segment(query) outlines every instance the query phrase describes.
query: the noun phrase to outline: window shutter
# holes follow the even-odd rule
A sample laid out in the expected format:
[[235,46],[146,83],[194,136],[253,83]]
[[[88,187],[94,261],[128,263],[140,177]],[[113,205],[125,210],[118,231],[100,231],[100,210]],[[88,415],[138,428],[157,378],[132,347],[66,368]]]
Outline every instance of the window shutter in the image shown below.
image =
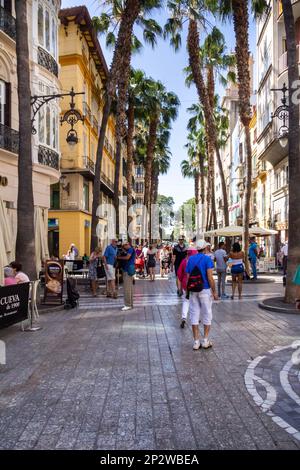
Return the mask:
[[5,83],[5,97],[4,116],[4,124],[9,127],[11,127],[11,83]]

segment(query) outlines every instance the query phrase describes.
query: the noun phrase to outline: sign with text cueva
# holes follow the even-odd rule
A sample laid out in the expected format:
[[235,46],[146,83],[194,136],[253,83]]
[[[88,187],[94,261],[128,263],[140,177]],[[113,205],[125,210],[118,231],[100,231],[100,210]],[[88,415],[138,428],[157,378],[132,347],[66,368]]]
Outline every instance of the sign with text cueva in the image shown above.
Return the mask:
[[0,329],[22,321],[26,320],[28,315],[28,309],[29,291],[30,283],[23,283],[14,285],[2,287],[0,289]]
[[45,279],[44,304],[62,304],[63,288],[64,269],[64,265],[62,260],[57,261],[47,260],[45,263]]

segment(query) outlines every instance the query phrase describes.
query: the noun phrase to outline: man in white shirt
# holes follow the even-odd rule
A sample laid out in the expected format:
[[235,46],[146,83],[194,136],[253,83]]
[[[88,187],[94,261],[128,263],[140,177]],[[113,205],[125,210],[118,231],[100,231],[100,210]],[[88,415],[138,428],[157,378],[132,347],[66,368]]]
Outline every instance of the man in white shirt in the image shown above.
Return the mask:
[[283,254],[283,259],[282,263],[283,267],[283,274],[285,277],[287,273],[287,269],[288,251],[288,241],[286,240],[284,245],[282,246],[281,250],[282,256]]
[[218,296],[222,299],[227,299],[228,297],[225,293],[225,288],[227,264],[228,256],[224,248],[225,247],[225,243],[220,241],[218,250],[216,250],[214,254],[214,258],[216,262],[216,267],[218,279]]
[[[147,276],[149,275],[148,265],[147,261],[148,249],[148,244],[147,241],[143,247],[142,251],[144,260],[144,264]],[[145,274],[144,275],[145,277]]]

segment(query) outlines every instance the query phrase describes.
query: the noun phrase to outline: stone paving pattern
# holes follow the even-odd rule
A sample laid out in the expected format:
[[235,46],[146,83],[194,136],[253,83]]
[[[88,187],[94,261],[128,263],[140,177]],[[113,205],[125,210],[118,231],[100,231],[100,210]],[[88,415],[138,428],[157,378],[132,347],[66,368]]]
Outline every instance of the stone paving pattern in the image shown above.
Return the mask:
[[[240,449],[300,449],[300,442],[289,435],[257,407],[245,386],[244,377],[249,361],[278,345],[288,345],[300,336],[300,318],[292,315],[273,314],[259,309],[255,296],[259,289],[262,294],[280,293],[281,284],[245,287],[247,296],[242,302],[229,300],[214,305],[214,320],[212,332],[213,349],[193,352],[191,328],[179,329],[180,304],[176,305],[174,281],[163,280],[153,283],[138,280],[134,291],[139,299],[149,295],[152,301],[129,312],[122,312],[117,308],[97,308],[97,304],[109,305],[110,299],[82,299],[80,309],[43,314],[39,320],[44,329],[34,333],[21,332],[18,325],[0,331],[0,338],[7,343],[7,366],[0,366],[0,449]],[[161,303],[162,297],[170,300],[170,305]]]

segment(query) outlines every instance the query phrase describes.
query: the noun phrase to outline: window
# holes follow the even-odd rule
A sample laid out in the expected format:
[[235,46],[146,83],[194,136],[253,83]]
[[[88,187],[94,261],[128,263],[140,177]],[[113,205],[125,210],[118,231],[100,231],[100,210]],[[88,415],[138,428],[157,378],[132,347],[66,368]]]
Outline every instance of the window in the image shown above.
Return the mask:
[[6,82],[2,80],[0,80],[0,123],[5,125],[9,127],[11,126],[11,112],[10,108],[11,104],[11,84]]
[[51,115],[50,106],[47,106],[46,109],[46,143],[49,147],[51,144]]
[[89,184],[86,182],[84,182],[83,185],[83,210],[89,211]]
[[60,209],[60,187],[59,183],[57,183],[55,184],[50,186],[50,208],[53,209]]
[[38,38],[39,44],[43,46],[44,44],[44,16],[43,9],[42,5],[39,5],[38,8]]
[[37,26],[38,34],[38,43],[43,47],[57,59],[57,25],[55,16],[51,14],[49,10],[44,8],[44,6],[40,3],[38,6],[37,20],[38,24]]
[[39,141],[42,143],[46,142],[45,141],[45,111],[43,107],[42,107],[39,112]]
[[5,89],[6,91],[5,83],[4,81],[0,80],[0,124],[5,124],[5,108],[6,96]]
[[265,183],[262,187],[261,197],[262,209],[262,218],[265,218],[266,214],[266,210],[265,195],[266,197],[265,190]]

